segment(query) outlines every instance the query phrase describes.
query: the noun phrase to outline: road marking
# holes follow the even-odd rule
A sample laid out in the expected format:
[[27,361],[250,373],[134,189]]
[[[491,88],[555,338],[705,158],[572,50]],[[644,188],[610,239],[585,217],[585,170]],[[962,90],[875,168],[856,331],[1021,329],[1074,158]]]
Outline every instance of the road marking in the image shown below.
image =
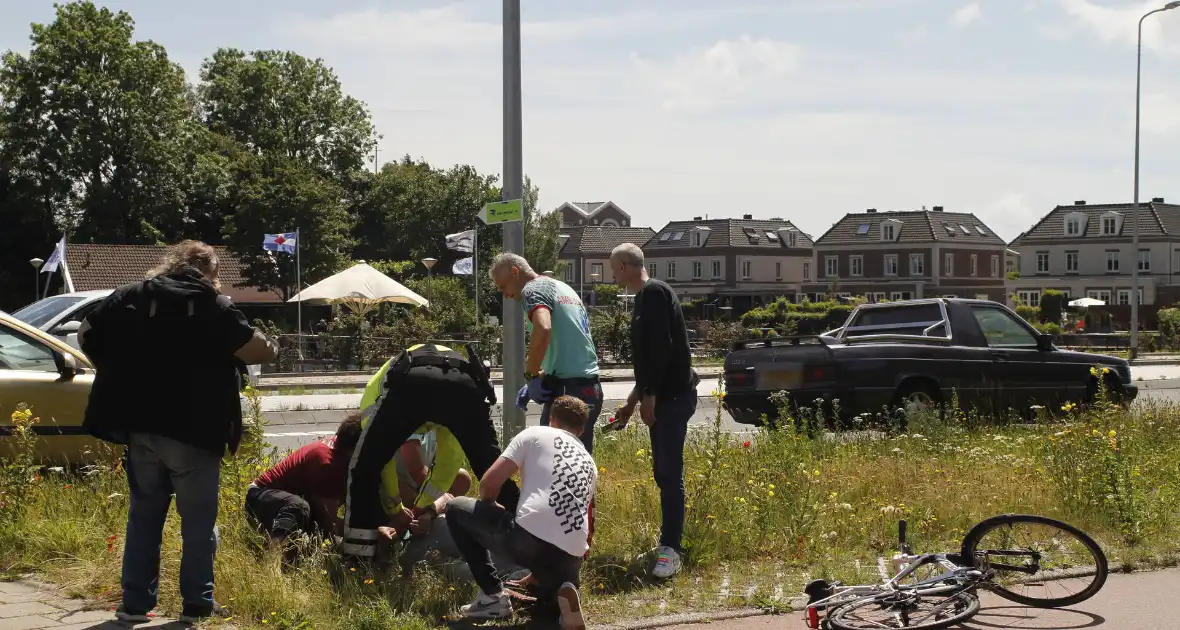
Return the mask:
[[334,435],[336,431],[312,431],[308,432],[294,432],[272,433],[264,433],[263,437],[270,438],[306,437],[320,437]]

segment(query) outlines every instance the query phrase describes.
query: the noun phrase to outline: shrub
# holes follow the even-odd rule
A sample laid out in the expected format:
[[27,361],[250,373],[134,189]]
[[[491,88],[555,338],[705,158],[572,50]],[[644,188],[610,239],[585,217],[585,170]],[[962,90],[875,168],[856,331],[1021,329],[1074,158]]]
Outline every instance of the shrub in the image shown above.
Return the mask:
[[1018,304],[1015,308],[1015,313],[1031,324],[1039,321],[1039,310],[1035,307],[1022,304]]
[[1168,348],[1175,348],[1180,347],[1180,308],[1172,307],[1168,307],[1159,310],[1157,315],[1160,340]]
[[1066,303],[1065,294],[1060,291],[1049,289],[1042,293],[1039,304],[1039,320],[1043,323],[1049,323],[1060,324]]
[[1052,322],[1045,322],[1043,323],[1033,323],[1034,327],[1041,332],[1057,336],[1062,335],[1062,329],[1059,324]]

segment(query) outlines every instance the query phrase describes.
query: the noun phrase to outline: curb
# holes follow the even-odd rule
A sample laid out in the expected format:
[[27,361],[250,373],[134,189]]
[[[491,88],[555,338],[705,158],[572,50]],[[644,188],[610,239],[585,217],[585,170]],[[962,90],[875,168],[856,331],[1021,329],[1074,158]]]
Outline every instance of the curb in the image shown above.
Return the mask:
[[[255,387],[258,391],[273,391],[285,389],[329,390],[352,389],[363,389],[366,383],[358,381],[330,382],[311,380],[315,377],[282,376],[291,379],[308,378],[310,382],[304,383],[285,383],[281,384],[267,383],[265,378],[261,379]],[[630,382],[634,380],[633,375],[601,375],[599,381],[604,382]],[[710,373],[698,372],[702,380],[719,377],[722,372]],[[371,374],[365,373],[348,374],[344,373],[332,373],[332,376],[351,376],[356,375],[371,376]],[[503,377],[491,379],[492,384],[498,386],[503,385]]]
[[758,609],[741,609],[733,611],[712,613],[686,613],[646,619],[633,622],[590,626],[591,630],[646,630],[680,625],[697,624],[703,624],[779,614],[773,611]]

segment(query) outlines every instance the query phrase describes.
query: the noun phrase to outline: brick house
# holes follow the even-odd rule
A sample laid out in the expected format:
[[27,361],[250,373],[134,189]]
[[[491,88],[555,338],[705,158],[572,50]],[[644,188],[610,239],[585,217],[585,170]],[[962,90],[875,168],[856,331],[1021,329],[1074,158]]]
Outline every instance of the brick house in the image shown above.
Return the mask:
[[651,228],[584,226],[562,228],[560,234],[560,248],[557,256],[564,263],[560,278],[578,291],[586,304],[594,304],[593,285],[598,283],[613,284],[615,280],[609,264],[609,257],[614,248],[623,243],[632,243],[642,248],[655,234]]
[[815,273],[813,280],[804,284],[803,290],[813,302],[827,295],[862,296],[872,301],[947,296],[988,299],[1002,302],[1005,297],[1004,272],[1006,242],[973,214],[945,212],[940,205],[930,210],[879,212],[875,209],[845,215],[815,242]]

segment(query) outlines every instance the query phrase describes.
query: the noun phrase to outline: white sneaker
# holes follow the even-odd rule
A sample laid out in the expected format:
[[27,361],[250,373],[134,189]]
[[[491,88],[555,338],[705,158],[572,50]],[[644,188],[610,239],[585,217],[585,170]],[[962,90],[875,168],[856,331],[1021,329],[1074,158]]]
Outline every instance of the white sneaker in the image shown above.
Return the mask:
[[512,616],[513,608],[507,593],[502,592],[494,596],[490,596],[480,592],[472,603],[461,607],[460,611],[465,618],[476,620],[493,620],[506,619]]
[[682,560],[679,553],[675,550],[666,546],[661,546],[656,549],[657,556],[655,565],[652,571],[652,576],[658,579],[667,579],[677,574],[681,570]]
[[581,610],[580,597],[578,590],[571,582],[565,582],[558,591],[557,600],[560,611],[560,629],[565,630],[586,630],[586,624],[584,616]]

